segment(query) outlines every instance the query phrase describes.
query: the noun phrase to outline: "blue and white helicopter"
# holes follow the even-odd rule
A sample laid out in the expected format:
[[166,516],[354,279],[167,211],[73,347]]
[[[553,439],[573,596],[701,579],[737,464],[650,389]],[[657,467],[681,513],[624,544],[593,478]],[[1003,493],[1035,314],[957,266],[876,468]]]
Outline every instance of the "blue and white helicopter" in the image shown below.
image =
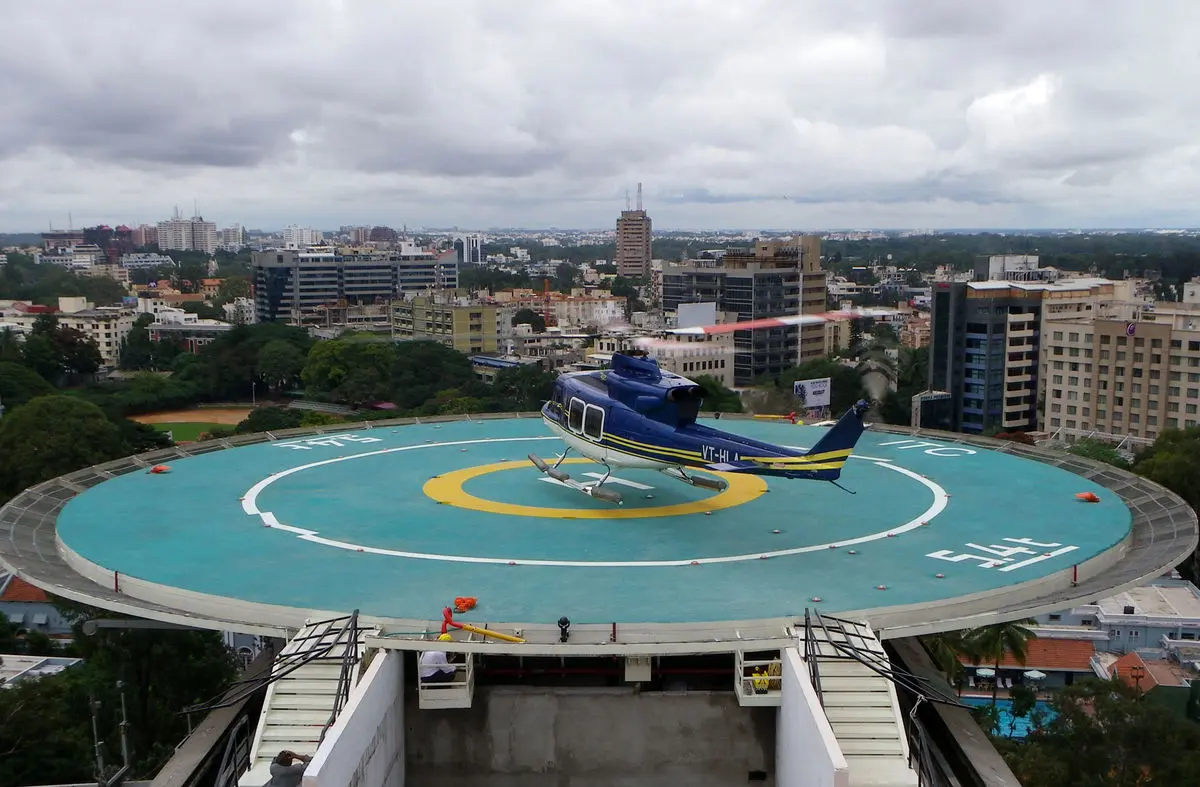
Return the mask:
[[[646,351],[640,349],[614,353],[610,369],[565,373],[556,380],[551,398],[541,409],[543,419],[553,433],[564,441],[565,449],[551,465],[533,453],[527,456],[540,471],[564,485],[598,499],[621,504],[621,494],[603,486],[615,468],[656,469],[671,477],[697,487],[724,490],[725,480],[687,471],[710,471],[836,482],[865,427],[862,421],[870,403],[860,400],[846,412],[810,450],[802,451],[733,434],[696,422],[706,390],[696,382],[662,369]],[[892,310],[862,309],[814,315],[802,315],[669,331],[678,334],[709,334],[895,314]],[[597,482],[578,482],[559,468],[572,449],[604,467],[607,473]]]

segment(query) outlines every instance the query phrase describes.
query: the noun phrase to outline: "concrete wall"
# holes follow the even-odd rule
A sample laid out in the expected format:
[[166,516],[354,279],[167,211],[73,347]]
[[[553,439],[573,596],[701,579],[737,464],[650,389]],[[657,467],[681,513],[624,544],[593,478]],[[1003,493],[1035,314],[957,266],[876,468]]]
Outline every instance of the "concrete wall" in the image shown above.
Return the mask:
[[352,694],[349,702],[329,731],[305,772],[302,787],[405,787],[405,755],[403,677],[402,652],[385,650],[376,652],[370,665]]
[[[482,687],[477,688],[472,709],[419,711],[411,699],[407,719],[409,787],[637,787],[668,784],[707,787],[753,784],[774,785],[775,708],[741,708],[732,693],[707,692],[680,694],[640,693],[630,688]],[[765,781],[748,781],[751,771],[765,772]]]
[[778,742],[776,765],[776,787],[849,787],[849,769],[809,678],[808,671],[796,649],[782,650],[782,703],[778,711]]

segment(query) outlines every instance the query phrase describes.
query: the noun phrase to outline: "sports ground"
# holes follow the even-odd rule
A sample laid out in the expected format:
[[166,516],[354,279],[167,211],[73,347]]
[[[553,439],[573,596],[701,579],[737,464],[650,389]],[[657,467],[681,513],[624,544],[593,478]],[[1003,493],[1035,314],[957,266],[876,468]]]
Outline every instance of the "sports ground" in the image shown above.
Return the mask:
[[[1128,537],[1133,515],[1116,493],[1063,469],[972,445],[868,431],[840,480],[850,493],[827,483],[732,476],[725,492],[694,488],[651,471],[618,471],[613,481],[626,500],[622,507],[592,499],[542,476],[525,457],[529,452],[552,459],[563,445],[535,418],[352,429],[216,451],[171,461],[169,474],[134,472],[107,480],[68,501],[56,520],[59,543],[87,564],[161,586],[241,601],[312,610],[350,611],[386,619],[435,620],[455,596],[476,596],[479,605],[466,619],[547,624],[566,614],[574,623],[700,623],[798,616],[813,606],[832,613],[941,602],[1045,579],[1111,551]],[[714,424],[740,434],[793,446],[810,447],[825,429],[772,422],[727,419]],[[564,468],[580,481],[603,469],[573,461]],[[1077,493],[1096,493],[1099,503],[1080,502]]]

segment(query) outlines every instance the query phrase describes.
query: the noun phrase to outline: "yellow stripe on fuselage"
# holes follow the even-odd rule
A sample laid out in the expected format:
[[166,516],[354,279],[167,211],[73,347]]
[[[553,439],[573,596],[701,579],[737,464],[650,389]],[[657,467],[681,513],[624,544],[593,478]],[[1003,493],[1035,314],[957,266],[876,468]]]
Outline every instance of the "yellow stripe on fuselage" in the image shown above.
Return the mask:
[[782,457],[751,457],[743,456],[742,460],[767,463],[780,463],[803,464],[826,462],[839,459],[844,460],[850,456],[853,449],[839,449],[815,454],[810,454],[802,456]]
[[616,443],[630,448],[662,454],[686,459],[698,461],[702,459],[700,452],[690,451],[643,443],[626,438],[607,433],[603,437]]

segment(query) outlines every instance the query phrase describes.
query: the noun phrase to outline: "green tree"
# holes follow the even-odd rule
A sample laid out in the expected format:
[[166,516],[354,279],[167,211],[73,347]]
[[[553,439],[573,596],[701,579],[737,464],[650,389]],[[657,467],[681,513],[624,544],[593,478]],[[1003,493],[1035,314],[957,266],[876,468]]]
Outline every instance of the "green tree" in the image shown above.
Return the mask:
[[22,362],[40,376],[53,383],[58,382],[62,376],[62,361],[58,348],[49,336],[43,333],[32,333],[25,339],[22,349]]
[[[354,405],[386,399],[389,394],[389,377],[397,352],[391,344],[364,337],[348,336],[334,340],[322,342],[314,346],[308,354],[301,376],[306,388],[311,392],[323,395],[334,401]],[[436,369],[428,369],[428,378],[436,382]]]
[[512,319],[512,325],[529,324],[536,333],[541,333],[545,331],[546,327],[546,322],[543,316],[528,308],[525,308],[518,311]]
[[432,414],[438,412],[438,405],[433,400],[443,391],[453,389],[459,391],[460,395],[475,398],[483,398],[489,395],[488,387],[477,380],[469,357],[438,342],[422,340],[402,342],[396,346],[395,359],[391,368],[391,400],[404,410],[419,414]]
[[695,382],[704,388],[706,393],[703,405],[703,409],[707,411],[737,413],[743,412],[743,408],[741,398],[738,392],[725,387],[717,377],[706,375],[700,375],[695,378]]
[[1200,770],[1200,727],[1157,703],[1141,701],[1136,690],[1118,680],[1106,681],[1091,678],[1056,691],[1052,700],[1055,717],[1019,745],[1004,746],[1002,753],[1023,787],[1060,787],[1082,785],[1089,787],[1169,787],[1193,783]]
[[23,356],[20,337],[10,328],[6,328],[0,331],[0,362],[6,361],[11,362],[20,362]]
[[1036,633],[1027,626],[1037,625],[1034,619],[1024,619],[981,627],[970,630],[966,637],[970,654],[974,664],[985,663],[993,666],[997,673],[993,681],[992,698],[992,705],[995,706],[997,700],[999,669],[1005,653],[1010,654],[1017,663],[1022,665],[1026,663],[1027,643],[1036,637]]
[[1090,438],[1083,438],[1072,445],[1067,449],[1068,453],[1112,465],[1119,468],[1129,470],[1132,464],[1119,454],[1113,446],[1103,441]]
[[30,368],[8,361],[0,361],[0,400],[8,411],[26,403],[35,397],[54,393],[55,389],[43,378]]
[[498,400],[497,404],[498,408],[507,411],[536,411],[550,398],[556,377],[555,373],[546,371],[535,365],[530,364],[502,370],[498,373],[492,386],[491,394]]
[[251,411],[247,418],[240,422],[235,429],[236,434],[245,434],[269,431],[276,431],[297,428],[302,425],[303,415],[301,411],[272,406],[260,406]]
[[275,339],[266,344],[259,350],[256,368],[257,375],[267,384],[270,391],[278,392],[293,384],[303,370],[306,357],[294,344],[281,339]]
[[[1200,428],[1194,427],[1184,430],[1166,430],[1158,437],[1152,446],[1137,457],[1133,471],[1165,487],[1178,495],[1194,509],[1200,511]],[[1178,568],[1182,574],[1193,582],[1200,582],[1200,548],[1193,553],[1192,559]]]
[[969,636],[967,631],[948,631],[921,638],[921,641],[931,659],[950,684],[961,690],[965,670],[962,660],[963,656],[974,661],[976,656],[975,644]]
[[0,420],[0,495],[15,495],[25,488],[63,474],[120,457],[129,453],[128,445],[122,440],[119,430],[96,405],[71,396],[50,395],[36,398]]

